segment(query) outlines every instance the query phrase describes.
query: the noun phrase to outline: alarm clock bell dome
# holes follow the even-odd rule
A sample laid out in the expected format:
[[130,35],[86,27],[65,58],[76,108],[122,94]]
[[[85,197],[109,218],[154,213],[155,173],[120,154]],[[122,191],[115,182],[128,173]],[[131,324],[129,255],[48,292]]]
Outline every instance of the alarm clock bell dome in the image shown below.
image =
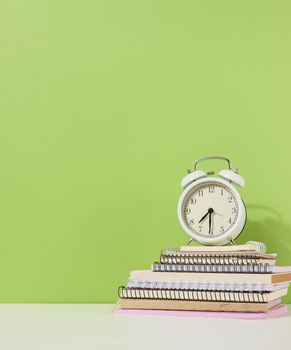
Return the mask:
[[240,175],[233,171],[231,170],[227,169],[225,170],[221,170],[218,175],[227,180],[232,182],[241,187],[244,187],[245,185],[245,181]]
[[181,187],[184,189],[193,182],[199,179],[207,176],[206,172],[200,170],[196,170],[196,171],[191,172],[184,177],[181,182]]

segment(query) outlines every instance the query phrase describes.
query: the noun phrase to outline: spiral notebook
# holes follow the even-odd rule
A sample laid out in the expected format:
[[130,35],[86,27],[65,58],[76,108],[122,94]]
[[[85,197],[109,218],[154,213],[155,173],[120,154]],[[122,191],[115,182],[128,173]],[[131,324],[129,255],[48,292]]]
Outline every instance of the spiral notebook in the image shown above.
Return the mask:
[[181,273],[173,272],[156,272],[149,270],[138,270],[136,271],[131,271],[130,278],[151,281],[165,282],[169,281],[178,282],[189,282],[193,283],[197,282],[210,283],[225,283],[234,284],[238,283],[243,284],[245,283],[250,284],[256,283],[257,284],[273,284],[291,282],[291,272],[281,273],[210,273],[201,273],[185,272]]
[[267,264],[248,264],[244,265],[240,264],[236,265],[232,264],[228,265],[206,265],[192,264],[194,265],[188,264],[162,264],[157,262],[152,265],[152,271],[161,272],[190,272],[213,273],[276,273],[291,272],[291,266],[274,266]]
[[266,319],[271,318],[278,317],[287,313],[289,309],[284,305],[277,305],[267,312],[253,312],[251,313],[241,312],[211,311],[213,312],[195,311],[166,310],[144,309],[121,309],[118,302],[113,311],[115,313],[121,315],[127,315],[166,316],[186,317],[190,317],[221,318],[236,319],[253,320]]
[[267,312],[277,306],[281,305],[281,299],[277,299],[272,301],[268,303],[261,303],[251,302],[247,303],[243,302],[228,302],[206,301],[175,300],[162,300],[140,299],[120,299],[117,306],[121,309],[129,309],[152,310],[169,310],[200,311],[233,312]]
[[217,246],[192,246],[190,245],[186,246],[182,246],[179,251],[185,251],[200,252],[198,251],[210,252],[214,251],[218,252],[222,252],[231,251],[231,252],[238,251],[248,251],[259,252],[264,253],[266,250],[266,246],[264,243],[260,242],[252,241],[248,241],[246,244],[240,245]]
[[286,288],[289,288],[287,283],[280,284],[248,283],[220,283],[198,282],[192,282],[166,281],[151,281],[139,279],[130,278],[128,282],[127,286],[131,288],[139,288],[162,289],[180,289],[199,290],[232,291],[242,291],[257,292],[274,291]]
[[124,299],[136,299],[159,300],[175,300],[204,301],[227,302],[252,303],[267,303],[284,296],[287,294],[288,288],[286,288],[272,292],[244,292],[222,291],[207,291],[175,289],[156,289],[136,288],[132,288],[121,286],[118,291],[119,298]]
[[211,265],[240,265],[253,264],[251,265],[264,264],[275,265],[276,261],[276,255],[274,254],[249,253],[249,254],[238,252],[227,252],[222,254],[220,253],[203,253],[193,254],[182,252],[168,251],[160,254],[160,263],[169,264],[188,264]]

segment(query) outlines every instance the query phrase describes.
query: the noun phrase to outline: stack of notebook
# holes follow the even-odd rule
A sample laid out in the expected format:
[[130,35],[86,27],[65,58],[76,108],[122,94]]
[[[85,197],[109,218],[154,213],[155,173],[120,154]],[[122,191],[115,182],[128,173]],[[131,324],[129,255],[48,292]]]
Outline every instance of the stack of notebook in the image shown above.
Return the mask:
[[118,309],[163,310],[209,311],[226,312],[246,312],[250,313],[265,312],[276,309],[282,305],[281,298],[287,294],[289,281],[291,281],[291,267],[276,266],[276,254],[268,254],[258,251],[257,246],[251,244],[239,246],[213,247],[204,247],[186,246],[179,249],[163,249],[159,261],[153,264],[151,270],[131,271],[127,286],[118,287],[119,299]]

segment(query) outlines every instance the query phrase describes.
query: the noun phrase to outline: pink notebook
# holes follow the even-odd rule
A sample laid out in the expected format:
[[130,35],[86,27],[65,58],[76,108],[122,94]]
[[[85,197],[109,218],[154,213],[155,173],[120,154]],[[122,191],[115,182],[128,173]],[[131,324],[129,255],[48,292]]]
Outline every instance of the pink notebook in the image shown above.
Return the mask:
[[113,310],[116,314],[129,315],[149,315],[168,316],[191,317],[199,317],[218,318],[241,319],[252,320],[265,319],[277,317],[282,315],[288,312],[288,308],[285,304],[265,313],[260,312],[256,313],[230,312],[213,312],[191,311],[183,311],[161,310],[153,310],[131,309],[121,309],[117,307]]

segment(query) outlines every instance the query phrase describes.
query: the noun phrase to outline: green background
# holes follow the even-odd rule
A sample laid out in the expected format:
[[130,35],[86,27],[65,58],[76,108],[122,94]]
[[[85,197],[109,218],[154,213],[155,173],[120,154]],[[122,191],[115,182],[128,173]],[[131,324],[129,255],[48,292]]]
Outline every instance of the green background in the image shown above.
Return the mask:
[[[118,285],[126,283],[130,270],[147,268],[158,258],[161,247],[184,245],[189,238],[178,224],[176,209],[181,190],[178,184],[196,159],[208,155],[224,155],[229,157],[246,180],[246,188],[240,191],[248,209],[248,224],[238,243],[252,239],[266,242],[269,252],[278,252],[279,264],[291,264],[291,190],[290,135],[291,101],[290,96],[291,74],[291,6],[289,1],[233,1],[168,1],[128,1],[0,0],[0,286],[0,302],[115,302]],[[218,169],[226,167],[217,161],[213,166]],[[285,300],[291,302],[291,295]]]

